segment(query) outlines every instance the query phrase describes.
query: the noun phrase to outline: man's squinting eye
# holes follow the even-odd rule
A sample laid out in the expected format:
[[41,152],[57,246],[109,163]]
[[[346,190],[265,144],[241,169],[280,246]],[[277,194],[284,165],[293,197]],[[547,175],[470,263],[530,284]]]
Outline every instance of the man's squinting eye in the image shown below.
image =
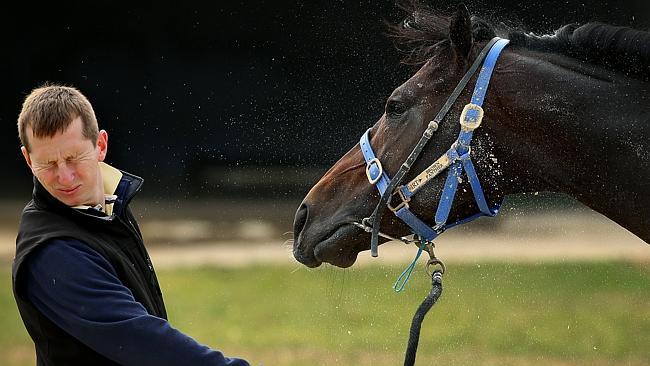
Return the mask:
[[70,156],[66,158],[66,162],[73,162],[79,160],[80,160],[81,155],[80,154],[76,154],[71,156]]
[[[81,153],[77,153],[67,156],[65,159],[66,164],[73,164],[81,161],[87,159],[91,155],[90,152],[85,152]],[[35,169],[40,171],[47,170],[55,168],[59,163],[56,161],[38,162],[34,161],[33,165]]]
[[44,171],[54,169],[52,168],[56,167],[56,162],[33,162],[33,166],[32,166],[35,171]]

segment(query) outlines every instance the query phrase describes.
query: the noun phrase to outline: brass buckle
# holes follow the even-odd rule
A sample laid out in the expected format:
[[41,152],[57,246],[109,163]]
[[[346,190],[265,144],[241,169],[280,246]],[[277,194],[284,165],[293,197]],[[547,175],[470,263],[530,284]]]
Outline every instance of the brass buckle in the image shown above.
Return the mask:
[[[402,186],[398,188],[392,193],[390,198],[387,203],[388,208],[394,213],[395,213],[399,210],[405,207],[409,208],[408,202],[410,202],[410,198],[405,197],[401,188],[404,186]],[[396,194],[399,195],[400,200],[401,202],[395,207],[394,208],[391,204],[393,198]]]
[[[465,106],[460,117],[460,121],[461,127],[467,131],[472,131],[479,127],[483,118],[484,112],[481,106],[474,104],[470,103]],[[470,110],[476,111],[479,114],[474,118],[466,116]]]
[[[368,162],[366,166],[366,172],[367,178],[371,185],[373,185],[377,183],[381,178],[383,174],[383,168],[380,161],[379,162],[378,158],[374,158]],[[379,172],[376,178],[372,180],[370,173],[370,168],[373,163],[378,167],[379,171]]]

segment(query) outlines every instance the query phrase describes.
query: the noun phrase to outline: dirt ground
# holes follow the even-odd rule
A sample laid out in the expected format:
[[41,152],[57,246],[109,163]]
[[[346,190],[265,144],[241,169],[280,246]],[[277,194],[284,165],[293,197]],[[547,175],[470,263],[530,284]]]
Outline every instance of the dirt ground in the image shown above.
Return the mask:
[[[145,202],[137,213],[150,254],[157,268],[205,265],[229,267],[268,264],[284,264],[300,266],[291,256],[290,233],[294,209],[299,202],[227,202],[221,201],[163,204],[156,202]],[[436,241],[438,257],[447,262],[524,261],[528,262],[600,260],[606,261],[620,260],[650,263],[650,246],[609,219],[577,204],[561,208],[531,208],[516,204],[504,207],[500,215],[493,219],[484,218],[462,227],[451,229]],[[18,213],[23,204],[16,202],[3,202],[0,214],[0,257],[0,263],[10,263],[13,257]],[[381,245],[379,258],[371,258],[368,251],[360,254],[357,265],[405,263],[413,259],[416,249],[397,242]]]

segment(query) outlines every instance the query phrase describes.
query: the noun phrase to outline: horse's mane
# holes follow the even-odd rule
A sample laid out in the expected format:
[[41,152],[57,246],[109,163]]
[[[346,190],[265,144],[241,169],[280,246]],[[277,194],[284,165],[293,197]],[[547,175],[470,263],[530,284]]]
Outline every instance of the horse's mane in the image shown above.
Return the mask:
[[[473,40],[477,42],[486,41],[497,35],[511,40],[511,45],[533,50],[563,54],[579,60],[601,65],[609,69],[620,71],[632,77],[650,81],[650,33],[638,30],[595,22],[582,25],[574,24],[565,25],[553,34],[540,36],[510,29],[501,23],[497,27],[474,15],[471,19]],[[401,6],[409,15],[399,24],[389,26],[389,35],[395,42],[396,47],[405,55],[402,61],[408,64],[419,64],[427,61],[435,49],[449,40],[449,27],[452,17],[439,14],[426,6],[416,3]]]

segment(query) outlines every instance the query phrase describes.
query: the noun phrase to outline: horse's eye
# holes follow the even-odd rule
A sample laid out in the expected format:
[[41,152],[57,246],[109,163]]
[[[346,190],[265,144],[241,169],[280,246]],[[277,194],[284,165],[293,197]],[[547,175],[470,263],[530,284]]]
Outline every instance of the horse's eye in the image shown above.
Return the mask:
[[385,112],[387,116],[395,118],[400,116],[406,112],[407,108],[406,104],[400,101],[394,100],[389,100],[386,105]]

